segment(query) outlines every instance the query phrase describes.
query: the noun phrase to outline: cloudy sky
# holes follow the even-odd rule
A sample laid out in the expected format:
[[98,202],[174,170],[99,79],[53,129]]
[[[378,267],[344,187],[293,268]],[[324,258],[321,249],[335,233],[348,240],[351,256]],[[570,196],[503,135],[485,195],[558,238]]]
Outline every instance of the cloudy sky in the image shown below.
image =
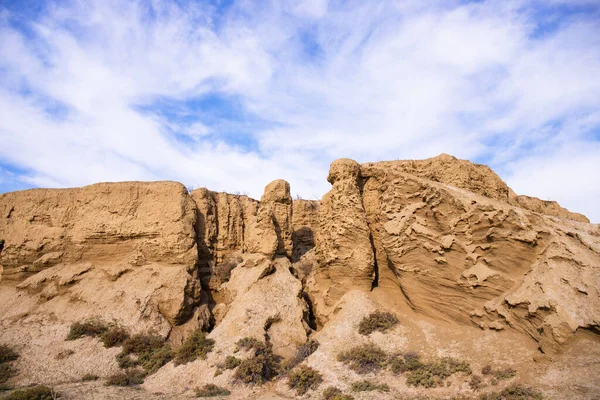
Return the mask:
[[283,1],[93,0],[78,1],[0,0],[0,192],[36,187],[72,187],[103,181],[176,179],[189,187],[205,187],[259,197],[266,183],[279,177],[290,181],[293,195],[317,199],[330,188],[325,179],[330,161],[347,156],[361,162],[397,159],[422,159],[444,153],[490,165],[516,192],[555,201],[600,223],[600,19],[600,0],[496,0],[480,1],[428,0],[382,1],[295,0]]

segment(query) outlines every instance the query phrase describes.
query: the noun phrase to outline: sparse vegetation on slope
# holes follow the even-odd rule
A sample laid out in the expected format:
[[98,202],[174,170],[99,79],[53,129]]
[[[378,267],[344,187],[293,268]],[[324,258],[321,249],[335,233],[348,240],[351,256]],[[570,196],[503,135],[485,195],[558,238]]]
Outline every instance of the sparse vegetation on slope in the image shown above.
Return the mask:
[[121,346],[130,336],[126,329],[120,326],[116,325],[111,325],[109,329],[100,335],[100,339],[103,343],[106,348]]
[[60,398],[60,394],[49,387],[41,385],[32,387],[18,390],[5,397],[5,400],[52,400]]
[[366,380],[352,382],[351,389],[356,392],[372,391],[376,391],[388,392],[390,389],[387,384],[381,384],[373,382]]
[[99,336],[109,330],[108,326],[105,322],[95,319],[91,319],[81,322],[75,322],[70,326],[70,330],[66,340],[75,340],[85,336],[95,337]]
[[229,370],[234,369],[240,365],[241,361],[240,359],[235,357],[236,356],[227,356],[225,360],[224,367],[224,368]]
[[273,353],[272,346],[268,343],[264,343],[254,338],[248,337],[239,340],[236,344],[237,347],[247,350],[253,350],[253,355],[246,359],[241,361],[234,374],[234,380],[248,384],[262,384],[272,379],[279,374],[281,358]]
[[387,358],[386,354],[381,348],[374,344],[369,343],[351,348],[351,349],[338,355],[338,361],[343,362],[356,372],[360,374],[377,371],[384,365]]
[[298,394],[301,395],[305,394],[308,390],[312,389],[316,389],[322,381],[322,377],[320,373],[316,370],[305,365],[301,365],[291,372],[288,377],[288,386],[293,389],[295,389]]
[[384,332],[390,329],[398,323],[398,320],[394,314],[387,312],[376,311],[367,316],[362,319],[359,325],[359,333],[363,335],[368,335],[373,332],[376,331]]
[[323,391],[322,395],[324,400],[354,400],[354,397],[350,395],[345,394],[338,388],[331,386],[330,386]]
[[513,384],[498,392],[487,393],[480,395],[479,400],[543,400],[543,395],[538,391],[529,387],[516,384]]
[[230,391],[214,384],[206,384],[201,388],[195,388],[195,397],[200,397],[204,398],[208,397],[227,396],[231,394]]
[[468,363],[449,357],[445,357],[441,359],[427,363],[423,363],[420,367],[406,372],[406,383],[411,386],[423,386],[429,388],[443,385],[444,380],[454,374],[461,372],[470,375],[472,371]]
[[198,330],[192,334],[176,352],[175,361],[175,365],[185,364],[199,358],[202,359],[206,359],[207,354],[213,349],[215,341],[213,339],[207,338],[205,332]]
[[132,368],[122,372],[109,376],[106,383],[107,386],[132,386],[142,384],[146,375],[145,371],[136,368]]
[[173,359],[173,353],[169,345],[165,343],[161,337],[154,335],[148,335],[138,334],[126,339],[123,343],[122,351],[117,356],[117,360],[121,368],[130,368],[140,366],[144,369],[147,374],[151,374],[155,372],[165,364]]

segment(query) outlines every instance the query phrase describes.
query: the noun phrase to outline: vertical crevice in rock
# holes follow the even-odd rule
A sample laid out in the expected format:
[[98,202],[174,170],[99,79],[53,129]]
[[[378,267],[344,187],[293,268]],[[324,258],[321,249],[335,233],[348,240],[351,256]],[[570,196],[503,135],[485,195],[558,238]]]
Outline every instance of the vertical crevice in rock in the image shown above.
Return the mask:
[[308,326],[315,331],[317,331],[321,328],[321,324],[319,324],[318,320],[315,315],[313,307],[313,303],[310,297],[307,292],[303,289],[301,293],[302,298],[306,304],[307,310],[304,315],[304,319]]
[[369,236],[369,238],[374,257],[374,276],[371,288],[371,290],[375,289],[378,286],[379,282],[379,269],[377,259],[377,255],[373,239],[372,232]]

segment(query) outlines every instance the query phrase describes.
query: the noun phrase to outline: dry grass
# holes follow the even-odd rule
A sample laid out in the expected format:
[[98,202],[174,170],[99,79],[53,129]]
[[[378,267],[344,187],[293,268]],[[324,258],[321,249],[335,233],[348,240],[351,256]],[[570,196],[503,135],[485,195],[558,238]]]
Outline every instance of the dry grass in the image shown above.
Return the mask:
[[293,389],[295,389],[298,395],[302,395],[306,393],[309,389],[315,389],[319,386],[322,381],[322,375],[316,370],[305,365],[301,365],[289,374],[288,379],[288,386]]

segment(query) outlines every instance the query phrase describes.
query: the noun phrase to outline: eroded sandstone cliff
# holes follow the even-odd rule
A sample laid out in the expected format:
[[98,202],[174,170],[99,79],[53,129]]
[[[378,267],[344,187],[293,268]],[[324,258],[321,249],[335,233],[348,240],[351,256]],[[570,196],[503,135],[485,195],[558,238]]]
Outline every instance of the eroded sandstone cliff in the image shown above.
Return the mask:
[[[200,364],[204,368],[166,366],[146,381],[148,390],[168,392],[195,379],[228,384],[231,373],[213,379],[214,366],[235,349],[235,342],[243,336],[270,341],[276,354],[289,358],[308,337],[316,337],[324,346],[309,359],[309,364],[328,369],[327,379],[339,385],[351,378],[335,363],[337,351],[363,339],[350,329],[368,312],[383,307],[405,318],[402,330],[386,339],[374,337],[390,349],[417,345],[430,352],[432,342],[441,347],[462,343],[449,329],[469,339],[456,348],[468,355],[469,341],[504,350],[519,345],[523,354],[508,357],[505,362],[525,366],[536,351],[559,356],[586,338],[600,347],[600,227],[556,204],[515,194],[491,169],[443,154],[428,160],[360,164],[345,158],[332,163],[327,179],[333,186],[321,201],[292,200],[289,184],[281,179],[268,184],[260,201],[243,196],[198,189],[188,193],[182,184],[171,182],[132,182],[99,184],[77,189],[37,189],[0,195],[0,239],[4,241],[0,253],[0,341],[12,341],[22,348],[22,362],[28,365],[19,376],[20,382],[71,382],[84,373],[108,374],[117,368],[106,354],[78,368],[91,344],[65,344],[63,339],[71,323],[90,317],[113,320],[134,331],[155,331],[178,347],[195,329],[205,329],[216,342],[216,352]],[[55,355],[76,349],[78,354],[66,360]]]

